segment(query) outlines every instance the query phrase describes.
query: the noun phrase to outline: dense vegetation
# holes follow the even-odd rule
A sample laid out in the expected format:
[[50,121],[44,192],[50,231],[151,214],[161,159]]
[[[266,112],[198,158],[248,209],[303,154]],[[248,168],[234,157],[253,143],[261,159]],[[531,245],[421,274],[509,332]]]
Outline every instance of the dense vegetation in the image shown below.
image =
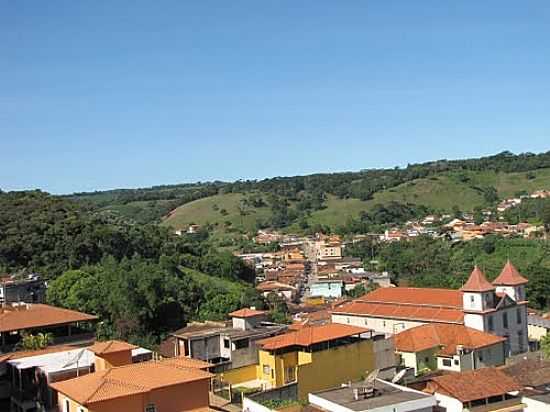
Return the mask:
[[497,237],[487,237],[483,239],[466,242],[454,243],[422,236],[411,241],[381,244],[365,241],[348,248],[347,253],[362,257],[369,266],[373,256],[378,262],[378,268],[390,272],[395,282],[402,285],[425,287],[459,288],[465,283],[475,264],[479,265],[491,281],[499,274],[507,259],[511,260],[514,264],[529,280],[527,291],[531,307],[538,309],[550,309],[550,242],[543,240],[508,239]]
[[104,336],[114,336],[135,341],[157,342],[167,331],[179,327],[190,319],[223,319],[226,313],[247,304],[261,304],[251,284],[255,273],[229,252],[219,251],[211,246],[205,233],[180,237],[159,226],[130,224],[119,218],[90,209],[69,199],[51,196],[42,192],[32,192],[0,193],[0,270],[10,272],[38,272],[50,280],[48,298],[51,303],[100,315],[102,321],[100,333]]

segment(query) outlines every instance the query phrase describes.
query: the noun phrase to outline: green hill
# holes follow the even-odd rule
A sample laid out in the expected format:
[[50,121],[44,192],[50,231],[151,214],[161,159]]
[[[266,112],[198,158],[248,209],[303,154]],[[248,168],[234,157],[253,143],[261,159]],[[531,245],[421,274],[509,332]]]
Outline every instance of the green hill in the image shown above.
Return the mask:
[[[483,207],[488,206],[482,189],[494,186],[500,199],[511,197],[522,191],[530,193],[540,189],[550,189],[550,169],[540,169],[530,172],[509,173],[490,171],[475,171],[445,172],[435,176],[413,180],[394,187],[376,192],[371,199],[366,201],[354,198],[342,199],[330,194],[326,195],[325,208],[312,212],[306,219],[311,226],[317,223],[334,228],[351,218],[358,218],[361,212],[368,212],[377,204],[387,205],[392,202],[427,206],[432,209],[450,212],[456,204],[461,210],[470,211],[479,206]],[[177,229],[183,228],[192,223],[203,224],[210,223],[216,225],[217,230],[225,230],[224,222],[230,222],[233,229],[252,231],[258,221],[269,221],[272,213],[269,207],[249,208],[244,216],[239,214],[239,205],[243,198],[244,194],[230,193],[210,197],[194,201],[177,208],[162,224]],[[296,223],[288,227],[289,230],[301,230]],[[224,208],[228,213],[224,216],[219,212]],[[214,205],[220,209],[215,210]]]

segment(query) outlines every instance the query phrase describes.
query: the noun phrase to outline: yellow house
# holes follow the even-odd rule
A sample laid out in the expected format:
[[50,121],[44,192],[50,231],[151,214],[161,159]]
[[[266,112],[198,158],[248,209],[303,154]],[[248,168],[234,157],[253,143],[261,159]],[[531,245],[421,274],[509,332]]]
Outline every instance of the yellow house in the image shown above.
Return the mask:
[[259,363],[257,371],[257,379],[266,382],[268,387],[274,388],[295,382],[298,384],[298,395],[301,400],[307,398],[308,393],[328,389],[349,381],[354,381],[366,376],[375,368],[375,359],[373,347],[372,333],[369,329],[341,324],[329,324],[317,326],[305,327],[299,330],[259,341]]

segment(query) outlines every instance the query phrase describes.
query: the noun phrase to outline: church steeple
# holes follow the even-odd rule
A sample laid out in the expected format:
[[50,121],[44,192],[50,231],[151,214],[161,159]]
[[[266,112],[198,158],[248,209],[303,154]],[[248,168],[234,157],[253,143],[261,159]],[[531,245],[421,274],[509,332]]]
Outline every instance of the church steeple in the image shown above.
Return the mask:
[[522,276],[510,260],[507,260],[506,264],[497,278],[493,282],[494,285],[499,286],[515,286],[524,284],[528,283],[528,279]]
[[471,273],[469,278],[466,282],[461,289],[464,292],[486,292],[495,290],[495,286],[488,281],[485,275],[477,265],[476,265]]

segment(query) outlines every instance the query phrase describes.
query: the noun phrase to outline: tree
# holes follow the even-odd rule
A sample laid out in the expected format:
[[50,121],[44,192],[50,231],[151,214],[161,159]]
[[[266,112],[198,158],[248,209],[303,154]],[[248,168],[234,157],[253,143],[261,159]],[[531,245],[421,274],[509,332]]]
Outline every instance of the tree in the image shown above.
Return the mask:
[[23,350],[34,350],[43,349],[53,343],[53,333],[39,333],[35,335],[25,333],[22,333],[22,338],[18,346]]

